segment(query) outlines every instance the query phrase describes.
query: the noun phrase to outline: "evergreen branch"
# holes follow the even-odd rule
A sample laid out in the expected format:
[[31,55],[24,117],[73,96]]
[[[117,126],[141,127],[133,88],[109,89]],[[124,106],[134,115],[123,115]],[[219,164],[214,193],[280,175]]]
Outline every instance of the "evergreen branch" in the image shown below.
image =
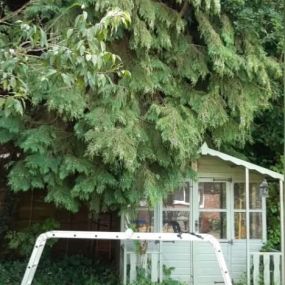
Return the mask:
[[175,12],[178,14],[179,14],[179,12],[173,8],[168,6],[167,4],[161,1],[159,1],[160,6],[161,5],[170,11]]
[[187,11],[189,7],[189,3],[186,1],[185,1],[179,13],[180,16],[183,17]]
[[[268,101],[278,92],[278,63],[275,59],[279,54],[274,51],[267,52],[271,45],[264,47],[269,42],[257,39],[256,34],[250,35],[248,20],[255,17],[254,13],[241,14],[242,8],[232,10],[234,1],[229,1],[220,8],[220,0],[207,1],[133,0],[112,1],[79,1],[86,3],[86,9],[73,9],[69,1],[38,1],[23,12],[23,6],[18,12],[17,19],[25,21],[27,15],[32,22],[26,26],[14,25],[12,20],[1,26],[0,44],[4,51],[0,56],[1,86],[4,97],[0,99],[0,147],[7,143],[17,146],[21,155],[9,169],[9,185],[13,191],[25,191],[37,188],[48,188],[48,200],[76,212],[81,201],[88,202],[91,209],[126,208],[126,204],[135,204],[143,196],[154,202],[175,188],[189,173],[189,160],[195,158],[201,141],[208,137],[216,144],[227,145],[238,145],[245,142],[256,113],[268,105]],[[134,22],[129,25],[129,17],[121,18],[118,9],[129,13]],[[193,10],[191,29],[185,18]],[[120,29],[118,36],[114,34],[119,27],[129,27],[127,33]],[[129,72],[120,73],[124,62]],[[272,37],[272,45],[277,46],[278,37]],[[252,5],[249,0],[245,2],[245,9]],[[271,39],[271,33],[266,33],[266,39]],[[259,25],[269,29],[260,21]],[[53,3],[47,8],[46,3]],[[105,11],[106,16],[100,21]],[[27,97],[18,97],[23,94]]]
[[165,3],[161,1],[159,1],[159,4],[163,6],[167,9],[176,13],[181,17],[183,17],[189,7],[189,5],[187,1],[185,1],[180,11],[178,11],[175,9],[171,7],[170,7]]
[[81,4],[76,2],[77,3],[75,3],[68,7],[63,11],[62,10],[61,14],[56,17],[50,24],[47,28],[46,30],[48,31],[49,30],[55,25],[58,21],[59,20],[70,10],[75,7],[79,7],[78,6],[82,7],[82,5]]

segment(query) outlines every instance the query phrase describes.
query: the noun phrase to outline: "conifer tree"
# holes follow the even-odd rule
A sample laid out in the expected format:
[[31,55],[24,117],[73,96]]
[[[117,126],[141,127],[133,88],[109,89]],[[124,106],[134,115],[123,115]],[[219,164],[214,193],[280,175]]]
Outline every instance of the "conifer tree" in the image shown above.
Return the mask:
[[126,208],[144,197],[153,203],[172,190],[187,176],[195,175],[191,168],[191,162],[197,158],[199,146],[205,140],[217,146],[244,144],[250,137],[251,124],[256,113],[268,107],[269,101],[275,94],[275,86],[281,75],[281,67],[275,57],[266,51],[259,34],[249,29],[241,29],[244,12],[248,5],[247,1],[197,0],[160,0],[89,0],[69,1],[35,0],[13,10],[4,1],[0,29],[0,106],[0,143],[9,150],[10,159],[7,164],[9,188],[14,191],[47,190],[46,201],[76,212],[83,203],[88,203],[91,210],[99,211],[109,209]]

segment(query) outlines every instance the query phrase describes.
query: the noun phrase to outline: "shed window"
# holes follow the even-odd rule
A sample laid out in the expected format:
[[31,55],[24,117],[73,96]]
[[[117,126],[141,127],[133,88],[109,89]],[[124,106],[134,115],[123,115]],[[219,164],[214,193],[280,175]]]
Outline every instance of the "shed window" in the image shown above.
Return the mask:
[[149,208],[146,201],[141,201],[139,208],[138,208],[136,220],[134,221],[137,228],[137,231],[142,232],[153,232],[154,230],[154,213],[153,209]]
[[190,224],[190,185],[187,181],[173,193],[172,193],[164,200],[163,207],[162,220],[163,228],[163,232],[189,232],[190,230],[189,226]]
[[226,183],[222,182],[199,182],[199,213],[199,232],[211,234],[219,239],[223,239],[227,238],[227,203]]
[[226,237],[227,223],[227,217],[226,212],[202,212],[200,213],[199,226],[199,231],[202,233],[208,233],[214,236],[219,239],[225,239]]
[[[199,184],[200,204],[200,208],[217,209],[226,209],[226,190],[225,183],[221,182],[201,182]],[[203,201],[202,203],[200,202]]]
[[253,239],[261,239],[262,237],[262,213],[258,212],[254,212],[250,213],[250,237]]
[[[250,183],[249,188],[249,208],[250,230],[250,239],[262,239],[262,227],[263,223],[262,218],[262,199],[259,193],[259,187],[257,183]],[[235,239],[246,239],[246,200],[245,187],[245,183],[234,183],[234,205]]]
[[[243,183],[235,183],[234,186],[234,208],[237,209],[244,209],[246,208],[245,191],[245,184]],[[250,183],[249,196],[249,205],[250,209],[261,209],[262,207],[262,201],[258,186],[256,183]]]

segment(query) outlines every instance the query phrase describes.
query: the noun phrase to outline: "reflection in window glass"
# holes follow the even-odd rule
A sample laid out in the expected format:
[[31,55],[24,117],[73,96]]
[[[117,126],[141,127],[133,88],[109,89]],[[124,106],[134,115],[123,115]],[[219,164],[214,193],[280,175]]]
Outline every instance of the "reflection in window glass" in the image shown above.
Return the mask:
[[245,239],[246,237],[246,213],[244,212],[237,212],[234,214],[235,226],[235,239]]
[[186,182],[173,193],[169,194],[167,198],[164,202],[164,207],[169,208],[169,207],[174,208],[182,208],[189,207],[190,203],[189,196],[189,184],[190,183]]
[[215,209],[226,209],[226,184],[221,182],[203,182],[199,183],[199,192],[200,208]]
[[189,211],[169,211],[165,210],[164,212],[163,210],[163,232],[189,232],[189,219],[190,219],[189,215]]
[[[262,239],[262,213],[260,212],[254,212],[250,213],[250,238],[253,239]],[[246,213],[244,212],[236,212],[234,217],[235,219],[235,239],[246,239]]]
[[153,210],[151,210],[145,207],[140,207],[138,211],[137,218],[135,221],[135,223],[137,227],[137,231],[142,232],[153,232],[154,230],[154,214]]
[[[250,225],[249,229],[250,233],[250,239],[262,239],[262,198],[260,194],[259,188],[259,184],[255,183],[249,183],[249,209]],[[234,208],[237,210],[234,217],[235,223],[235,239],[246,239],[246,198],[245,183],[234,183]]]
[[164,200],[163,215],[163,232],[189,232],[190,230],[189,223],[190,217],[190,187],[189,182],[186,182],[174,192],[168,195],[167,199]]
[[262,239],[262,213],[250,213],[250,238],[255,239]]
[[199,232],[202,233],[207,233],[212,235],[219,239],[223,239],[226,238],[227,234],[226,235],[227,228],[226,213],[224,212],[200,212],[199,225]]
[[244,183],[235,183],[234,186],[234,208],[237,209],[245,209],[246,205],[245,198],[245,192]]
[[[245,189],[245,183],[235,183],[234,186],[234,205],[235,209],[244,209],[246,208]],[[259,192],[259,185],[255,183],[250,183],[249,187],[249,205],[250,209],[261,209],[262,207],[262,201],[261,196]]]
[[262,207],[262,199],[260,194],[259,185],[251,183],[250,185],[249,198],[249,205],[250,209],[261,209]]

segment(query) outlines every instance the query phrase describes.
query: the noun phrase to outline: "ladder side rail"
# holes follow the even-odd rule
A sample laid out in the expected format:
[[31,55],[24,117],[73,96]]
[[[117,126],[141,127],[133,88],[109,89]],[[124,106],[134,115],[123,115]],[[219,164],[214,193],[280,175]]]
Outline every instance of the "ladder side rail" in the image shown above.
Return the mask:
[[220,270],[224,280],[225,285],[232,285],[232,282],[230,274],[226,264],[224,256],[222,250],[221,246],[217,239],[211,235],[203,234],[201,234],[205,241],[207,241],[213,246],[217,260],[218,260]]
[[97,239],[120,240],[132,240],[177,241],[204,241],[208,242],[213,246],[215,253],[224,281],[225,285],[232,285],[232,282],[230,276],[222,251],[221,247],[217,239],[210,235],[206,234],[184,233],[146,233],[134,232],[129,228],[126,232],[113,232],[69,231],[51,231],[41,234],[37,239],[31,256],[23,278],[21,284],[22,285],[31,285],[40,259],[45,245],[47,240],[53,238],[57,239],[61,238],[78,239]]
[[46,242],[48,238],[48,236],[44,233],[39,236],[36,241],[30,258],[27,266],[25,272],[24,276],[22,280],[21,285],[31,285],[41,257],[43,251],[46,244]]

